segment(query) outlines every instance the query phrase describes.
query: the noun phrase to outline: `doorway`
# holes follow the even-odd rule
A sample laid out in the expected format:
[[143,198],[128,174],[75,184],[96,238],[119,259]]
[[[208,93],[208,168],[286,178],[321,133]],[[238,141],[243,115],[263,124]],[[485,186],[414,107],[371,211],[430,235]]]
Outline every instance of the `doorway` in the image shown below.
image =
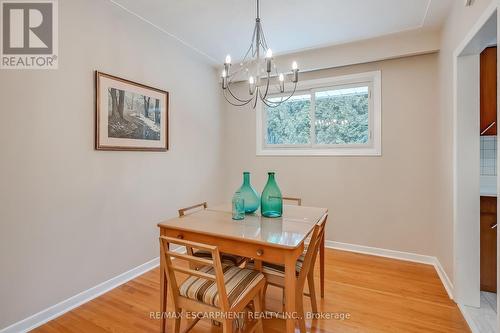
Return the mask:
[[[455,95],[454,136],[454,296],[473,332],[498,332],[498,316],[496,308],[498,297],[496,292],[498,237],[496,231],[496,220],[498,215],[497,202],[497,149],[496,122],[498,111],[496,100],[498,94],[496,80],[498,75],[496,67],[497,61],[496,47],[498,35],[497,5],[489,8],[454,54],[454,91]],[[488,88],[490,96],[494,97],[494,106],[488,106],[489,115],[485,117],[485,92]],[[484,85],[485,73],[489,75],[490,83]]]

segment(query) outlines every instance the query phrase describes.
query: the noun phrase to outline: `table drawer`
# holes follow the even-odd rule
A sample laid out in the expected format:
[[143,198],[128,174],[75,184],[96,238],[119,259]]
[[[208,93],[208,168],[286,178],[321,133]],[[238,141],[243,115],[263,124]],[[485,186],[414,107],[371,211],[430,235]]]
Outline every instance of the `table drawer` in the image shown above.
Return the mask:
[[220,252],[228,253],[273,263],[282,264],[285,262],[285,258],[289,256],[296,256],[296,258],[303,252],[303,245],[298,247],[295,249],[288,249],[248,242],[244,242],[237,240],[221,238],[204,234],[168,229],[164,229],[162,233],[167,236],[205,244],[218,246]]

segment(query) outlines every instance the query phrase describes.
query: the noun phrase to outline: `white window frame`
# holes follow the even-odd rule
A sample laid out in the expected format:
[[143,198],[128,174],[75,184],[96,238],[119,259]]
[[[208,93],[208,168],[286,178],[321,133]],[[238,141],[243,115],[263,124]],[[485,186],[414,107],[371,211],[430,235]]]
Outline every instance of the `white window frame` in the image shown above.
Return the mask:
[[316,132],[315,129],[315,115],[314,108],[311,108],[311,144],[301,145],[267,145],[265,137],[266,133],[265,122],[265,105],[259,101],[256,110],[256,152],[257,156],[381,156],[381,71],[372,71],[363,73],[319,79],[304,81],[299,81],[295,95],[306,94],[311,94],[311,105],[314,105],[315,99],[315,92],[343,88],[362,86],[369,86],[369,142],[366,144],[333,144],[329,145],[319,144],[314,144]]

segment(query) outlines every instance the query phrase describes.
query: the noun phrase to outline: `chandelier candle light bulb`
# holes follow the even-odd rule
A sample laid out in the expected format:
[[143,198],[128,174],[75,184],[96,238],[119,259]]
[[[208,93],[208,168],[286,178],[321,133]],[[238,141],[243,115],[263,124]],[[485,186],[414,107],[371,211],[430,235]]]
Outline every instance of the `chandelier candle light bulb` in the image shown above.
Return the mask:
[[271,63],[272,59],[272,50],[270,49],[269,48],[266,52],[266,59],[267,73],[271,73],[272,65]]
[[225,89],[227,88],[227,71],[224,69],[222,72],[222,88]]
[[284,91],[284,77],[283,73],[280,73],[279,75],[280,91],[282,94]]
[[229,70],[231,66],[231,56],[228,54],[226,57],[224,65],[224,69],[226,72],[226,77],[229,72]]
[[297,62],[295,61],[293,61],[292,66],[292,70],[293,76],[292,81],[293,83],[297,83],[298,81],[298,71],[299,71]]
[[250,95],[253,95],[255,91],[256,87],[255,82],[255,80],[253,76],[250,76],[249,79],[249,91]]

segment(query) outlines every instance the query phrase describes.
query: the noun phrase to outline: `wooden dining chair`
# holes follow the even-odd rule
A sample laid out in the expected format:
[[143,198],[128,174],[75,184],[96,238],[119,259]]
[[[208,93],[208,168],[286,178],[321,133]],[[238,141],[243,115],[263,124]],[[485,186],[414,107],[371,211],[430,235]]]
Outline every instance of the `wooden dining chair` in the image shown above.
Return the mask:
[[208,206],[207,202],[203,202],[189,207],[179,209],[178,211],[179,217],[182,217],[186,215],[186,213],[195,211],[196,210],[207,209],[208,207]]
[[[262,313],[261,302],[261,294],[265,285],[265,277],[261,272],[235,266],[222,265],[218,247],[164,236],[160,236],[160,257],[166,276],[175,313],[174,320],[174,333],[180,332],[182,312],[214,314],[213,318],[222,324],[224,333],[233,332],[233,322],[252,302],[254,311],[258,314]],[[200,249],[211,253],[211,259],[197,257],[193,255],[174,252],[169,249],[170,244]],[[263,333],[262,316],[255,316],[259,320],[254,320],[248,328],[248,332],[256,332]],[[203,265],[199,270],[190,269],[178,264],[178,260]],[[189,275],[182,283],[178,283],[176,272]],[[200,319],[198,318],[189,323],[185,333],[192,329]],[[174,257],[176,261],[174,266],[172,262]]]
[[[322,237],[325,228],[327,217],[315,225],[308,247],[302,255],[297,259],[296,266],[297,281],[296,288],[296,307],[300,318],[301,314],[303,318],[299,320],[301,332],[305,332],[305,327],[303,303],[303,295],[309,296],[313,313],[317,313],[318,309],[314,281],[314,267]],[[284,289],[285,281],[285,266],[283,265],[262,262],[262,272],[266,278],[267,282],[263,292],[265,305],[265,296],[268,284],[274,286]],[[255,269],[255,263],[251,261],[245,266],[249,269]],[[307,279],[308,285],[308,293],[304,294],[304,287]]]
[[[221,256],[222,263],[225,265],[230,265],[239,266],[245,262],[246,258],[240,256],[224,253],[222,253]],[[189,207],[179,209],[178,211],[179,217],[182,217],[200,210],[203,210],[208,208],[207,202],[203,202]],[[208,251],[205,251],[201,249],[194,249],[186,246],[187,253],[194,256],[202,258],[210,258],[212,254]],[[195,263],[190,263],[190,267],[193,269],[197,268],[200,266]]]
[[284,197],[286,196],[282,197],[283,201],[289,201],[294,202],[297,204],[295,205],[301,206],[302,204],[302,200],[301,198],[291,197]]
[[[321,263],[320,270],[320,289],[322,299],[324,296],[324,248],[319,248],[320,254],[320,259]],[[282,197],[283,201],[289,201],[297,203],[295,204],[301,207],[302,203],[302,199],[297,197]],[[324,231],[323,229],[322,241],[320,246],[324,246]]]

